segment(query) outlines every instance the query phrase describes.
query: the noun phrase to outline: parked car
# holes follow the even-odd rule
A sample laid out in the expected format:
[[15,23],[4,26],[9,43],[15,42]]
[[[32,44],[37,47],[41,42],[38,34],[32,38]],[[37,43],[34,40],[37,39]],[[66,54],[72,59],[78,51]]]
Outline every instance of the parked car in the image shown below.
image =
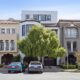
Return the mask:
[[42,66],[41,62],[37,61],[31,61],[28,67],[28,72],[38,72],[42,73],[43,71],[43,64]]
[[20,62],[13,62],[7,66],[8,72],[8,73],[13,72],[19,71],[20,72],[25,72],[26,66]]

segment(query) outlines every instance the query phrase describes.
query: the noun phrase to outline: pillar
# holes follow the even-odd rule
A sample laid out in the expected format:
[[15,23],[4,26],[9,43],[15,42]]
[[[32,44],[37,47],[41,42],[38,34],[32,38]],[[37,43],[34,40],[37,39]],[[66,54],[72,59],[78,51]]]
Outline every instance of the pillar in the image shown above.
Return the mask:
[[2,55],[0,55],[0,63],[1,65],[1,61]]
[[60,57],[57,57],[57,65],[60,65],[61,61],[60,63]]
[[71,52],[73,52],[73,42],[71,42]]

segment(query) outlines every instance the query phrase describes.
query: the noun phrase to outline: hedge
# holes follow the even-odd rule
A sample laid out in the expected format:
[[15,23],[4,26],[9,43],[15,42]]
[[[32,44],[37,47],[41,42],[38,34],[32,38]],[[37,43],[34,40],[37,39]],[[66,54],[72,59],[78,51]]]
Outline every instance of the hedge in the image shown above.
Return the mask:
[[61,68],[66,69],[76,69],[77,67],[77,66],[72,64],[68,64],[68,67],[67,64],[63,64],[65,65],[60,65]]

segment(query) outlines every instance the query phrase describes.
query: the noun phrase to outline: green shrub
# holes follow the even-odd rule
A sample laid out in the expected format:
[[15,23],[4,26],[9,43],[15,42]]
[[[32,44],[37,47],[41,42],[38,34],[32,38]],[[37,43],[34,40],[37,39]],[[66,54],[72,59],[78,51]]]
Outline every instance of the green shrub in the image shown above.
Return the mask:
[[77,66],[72,64],[68,64],[68,68],[67,68],[67,64],[63,64],[65,65],[60,65],[61,68],[65,69],[76,69],[77,67]]
[[14,55],[13,62],[17,62],[20,61],[21,56],[19,55],[15,56]]
[[1,68],[5,65],[2,64],[0,64],[0,68]]

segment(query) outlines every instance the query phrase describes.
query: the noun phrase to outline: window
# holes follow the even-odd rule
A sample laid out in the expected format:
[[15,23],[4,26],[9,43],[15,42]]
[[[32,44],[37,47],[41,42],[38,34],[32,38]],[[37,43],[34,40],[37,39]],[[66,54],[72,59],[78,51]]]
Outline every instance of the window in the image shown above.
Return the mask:
[[27,24],[26,27],[26,34],[27,36],[29,31],[32,27],[32,24]]
[[41,15],[36,14],[34,16],[33,14],[33,19],[37,21],[51,21],[51,15],[47,15],[39,14]]
[[68,41],[67,44],[67,48],[70,53],[71,51],[71,42]]
[[11,51],[14,50],[15,50],[15,44],[14,40],[11,40]]
[[7,34],[10,34],[10,29],[8,27],[7,32]]
[[25,25],[22,25],[22,36],[25,36],[26,32],[25,31]]
[[1,34],[5,34],[5,29],[3,27],[1,30]]
[[30,15],[27,14],[26,17],[26,19],[29,19]]
[[45,21],[46,20],[46,16],[44,15],[39,15],[39,21]]
[[46,15],[46,21],[51,21],[51,15]]
[[33,15],[33,19],[37,21],[39,21],[39,15],[35,14],[37,15]]
[[68,38],[77,38],[78,34],[78,30],[75,28],[69,28],[65,29],[65,36]]
[[0,51],[3,50],[4,50],[4,44],[3,40],[0,40]]
[[76,41],[72,42],[68,41],[67,44],[67,48],[69,52],[72,52],[77,50],[77,42]]
[[73,51],[76,51],[77,45],[77,43],[75,42],[73,42]]
[[15,28],[12,28],[12,34],[15,34]]
[[6,45],[5,50],[9,50],[9,41],[7,40],[5,41]]

